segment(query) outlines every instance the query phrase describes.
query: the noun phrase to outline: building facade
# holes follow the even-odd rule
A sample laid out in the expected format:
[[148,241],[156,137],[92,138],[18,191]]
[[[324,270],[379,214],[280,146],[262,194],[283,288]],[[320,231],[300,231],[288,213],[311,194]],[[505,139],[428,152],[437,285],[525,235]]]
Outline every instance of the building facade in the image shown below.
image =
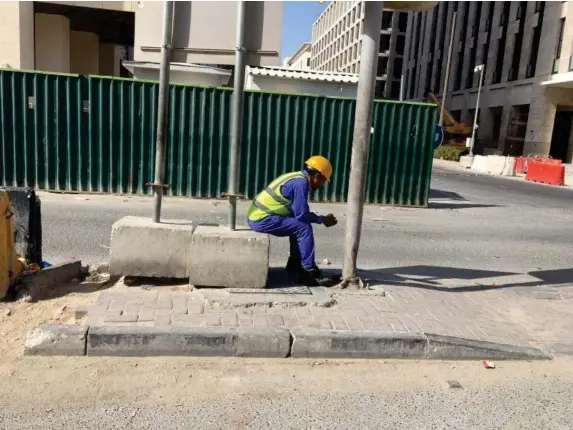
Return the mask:
[[311,50],[311,42],[304,42],[301,46],[295,53],[293,56],[286,59],[286,67],[291,69],[300,70],[310,70]]
[[[163,12],[163,2],[159,1],[33,1],[0,1],[0,67],[52,72],[119,76],[128,72],[120,64],[126,60],[135,60],[144,63],[159,63],[161,55]],[[175,5],[173,31],[172,62],[233,66],[235,57],[235,47],[237,3],[233,1],[211,2],[177,1]],[[280,50],[282,39],[283,2],[247,2],[245,30],[246,64],[257,66],[278,66],[280,62]]]
[[483,86],[480,101],[476,144],[479,151],[518,155],[539,154],[570,162],[573,155],[572,133],[573,107],[573,4],[568,2],[458,2],[443,2],[429,11],[409,13],[404,73],[406,99],[423,100],[428,92],[435,93],[441,100],[446,72],[447,56],[454,11],[456,16],[448,90],[445,106],[455,119],[472,125],[476,107],[479,73],[475,71],[477,65],[485,65]]
[[[359,73],[361,41],[364,13],[364,2],[358,1],[332,1],[313,25],[311,55],[310,65],[312,70],[353,73]],[[398,99],[400,95],[400,83],[403,67],[403,59],[405,52],[408,13],[384,10],[381,24],[380,45],[377,67],[375,94],[376,98],[385,98]]]

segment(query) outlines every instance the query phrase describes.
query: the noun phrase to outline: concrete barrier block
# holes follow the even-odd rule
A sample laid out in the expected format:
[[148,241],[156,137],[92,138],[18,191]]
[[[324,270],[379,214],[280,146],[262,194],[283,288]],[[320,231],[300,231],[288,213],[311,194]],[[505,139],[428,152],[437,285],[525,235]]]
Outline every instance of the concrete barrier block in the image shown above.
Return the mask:
[[489,172],[487,164],[487,158],[486,156],[476,155],[474,158],[471,168],[471,170],[476,172],[477,173],[488,174]]
[[552,358],[537,348],[516,346],[469,339],[452,337],[426,333],[426,337],[428,341],[428,359],[456,360],[465,359],[504,359],[511,360],[530,359],[545,360]]
[[470,169],[471,168],[473,163],[474,158],[475,157],[467,155],[469,156],[464,156],[460,157],[460,166],[466,168]]
[[25,342],[25,355],[46,356],[82,356],[86,355],[86,338],[88,330],[88,326],[72,325],[41,325],[28,331]]
[[514,157],[505,157],[506,159],[501,175],[504,176],[516,176],[516,158]]
[[187,278],[189,252],[194,228],[191,221],[179,220],[165,220],[160,223],[154,223],[149,217],[135,217],[129,216],[121,219],[114,224],[112,228],[110,258],[110,275],[127,276],[177,278]]
[[508,157],[496,155],[490,155],[486,157],[486,161],[487,173],[498,176],[502,175],[504,168],[506,164],[506,158]]
[[190,249],[189,268],[189,279],[191,285],[209,287],[244,288],[265,288],[267,283],[270,241],[268,235],[256,233],[247,229],[230,230],[226,227],[220,226],[198,226],[195,231]]
[[291,356],[297,358],[411,358],[422,359],[426,357],[427,341],[423,334],[403,333],[390,333],[373,331],[357,332],[327,331],[310,329],[292,329],[293,340]]
[[157,327],[112,326],[99,326],[90,328],[87,344],[87,356],[229,356],[283,358],[288,355],[290,348],[290,333],[285,329],[264,329],[180,327],[173,326]]

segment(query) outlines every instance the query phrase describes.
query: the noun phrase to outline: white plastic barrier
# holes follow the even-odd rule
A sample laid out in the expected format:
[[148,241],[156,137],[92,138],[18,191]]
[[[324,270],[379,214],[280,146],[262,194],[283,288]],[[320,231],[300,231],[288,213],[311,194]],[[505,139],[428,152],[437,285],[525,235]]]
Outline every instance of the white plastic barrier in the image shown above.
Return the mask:
[[476,155],[474,158],[471,168],[471,170],[476,172],[477,173],[488,174],[489,172],[487,164],[487,158],[486,156]]
[[477,173],[501,176],[515,176],[515,157],[510,157],[495,155],[482,156],[476,155],[471,166],[471,170]]

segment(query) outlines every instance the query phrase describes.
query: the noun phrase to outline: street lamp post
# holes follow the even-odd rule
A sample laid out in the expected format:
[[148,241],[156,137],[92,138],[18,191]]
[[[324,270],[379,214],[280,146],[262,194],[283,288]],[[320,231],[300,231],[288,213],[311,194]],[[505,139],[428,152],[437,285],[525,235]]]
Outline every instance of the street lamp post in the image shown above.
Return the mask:
[[474,73],[480,72],[480,76],[477,95],[475,115],[474,120],[472,132],[471,144],[469,154],[471,156],[475,155],[473,153],[474,148],[478,117],[479,113],[479,109],[480,97],[483,81],[484,72],[485,68],[484,64],[480,64],[474,68]]

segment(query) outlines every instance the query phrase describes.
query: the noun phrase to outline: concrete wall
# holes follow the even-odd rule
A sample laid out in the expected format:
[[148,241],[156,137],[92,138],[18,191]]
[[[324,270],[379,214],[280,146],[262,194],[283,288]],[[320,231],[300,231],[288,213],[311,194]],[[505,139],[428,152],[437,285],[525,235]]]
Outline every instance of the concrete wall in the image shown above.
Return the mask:
[[311,56],[311,55],[310,51],[305,51],[297,57],[293,62],[292,58],[288,63],[288,68],[294,69],[297,70],[310,70],[310,66],[309,63]]
[[[182,1],[176,2],[174,23],[173,52],[173,61],[179,62],[234,65],[234,58],[237,4],[231,1],[213,2],[197,2]],[[247,2],[245,43],[248,50],[256,53],[247,55],[247,65],[280,66],[280,51],[282,39],[283,2],[266,2]],[[134,60],[139,61],[159,62],[162,36],[161,16],[163,15],[163,3],[156,1],[139,2],[135,12],[135,45]]]
[[18,69],[34,69],[34,29],[33,2],[23,2],[9,1],[7,2],[0,2],[0,67],[8,67]]
[[327,82],[300,80],[279,78],[264,76],[253,76],[247,73],[245,87],[247,89],[278,92],[293,94],[310,94],[326,96],[356,98],[357,85],[353,85]]
[[65,73],[70,73],[71,68],[70,53],[70,22],[65,16],[46,14],[36,14],[35,21],[35,70]]
[[121,52],[121,47],[113,44],[99,44],[99,74],[109,76],[119,76],[120,74],[121,60],[120,56]]
[[93,33],[74,31],[72,31],[70,37],[70,68],[72,73],[83,74],[99,74],[99,60],[100,56],[99,51],[99,36]]

